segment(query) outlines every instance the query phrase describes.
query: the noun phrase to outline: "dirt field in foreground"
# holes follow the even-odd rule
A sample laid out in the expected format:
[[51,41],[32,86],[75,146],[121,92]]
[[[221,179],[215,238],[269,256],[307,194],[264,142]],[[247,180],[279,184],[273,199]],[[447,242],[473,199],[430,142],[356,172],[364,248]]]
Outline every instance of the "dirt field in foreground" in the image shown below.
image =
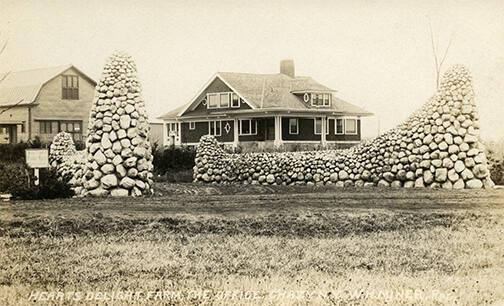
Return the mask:
[[293,304],[405,304],[454,304],[471,305],[504,303],[504,190],[454,191],[419,189],[342,189],[327,187],[208,186],[189,184],[159,184],[155,197],[136,199],[78,199],[0,203],[0,305],[14,305],[37,301],[61,304],[101,304],[145,303],[233,305],[240,304],[274,305]]

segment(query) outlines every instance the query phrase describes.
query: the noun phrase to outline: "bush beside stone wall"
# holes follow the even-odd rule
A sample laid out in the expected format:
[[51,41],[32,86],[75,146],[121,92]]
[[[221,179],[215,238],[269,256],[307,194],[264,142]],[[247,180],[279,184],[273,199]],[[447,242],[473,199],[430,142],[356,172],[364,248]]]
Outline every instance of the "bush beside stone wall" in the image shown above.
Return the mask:
[[453,189],[493,187],[493,183],[490,179],[484,147],[479,140],[479,118],[476,109],[470,73],[464,66],[454,66],[445,73],[438,91],[430,101],[398,127],[389,131],[370,142],[345,150],[337,150],[302,152],[232,154],[225,153],[213,136],[202,136],[197,151],[194,170],[194,180],[198,182],[226,184],[230,183],[283,185],[306,184],[310,185],[333,184],[337,186],[363,186],[424,187]]

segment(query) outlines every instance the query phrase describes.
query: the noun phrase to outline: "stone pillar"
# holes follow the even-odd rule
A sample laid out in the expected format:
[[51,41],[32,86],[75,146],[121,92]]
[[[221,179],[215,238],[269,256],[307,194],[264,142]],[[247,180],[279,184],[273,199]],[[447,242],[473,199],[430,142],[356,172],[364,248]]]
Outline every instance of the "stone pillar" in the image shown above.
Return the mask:
[[275,135],[274,146],[277,147],[281,146],[283,144],[282,135],[282,117],[280,116],[275,116]]
[[233,148],[237,148],[239,143],[239,127],[238,120],[240,119],[235,118],[234,120],[233,133],[234,131],[233,142]]

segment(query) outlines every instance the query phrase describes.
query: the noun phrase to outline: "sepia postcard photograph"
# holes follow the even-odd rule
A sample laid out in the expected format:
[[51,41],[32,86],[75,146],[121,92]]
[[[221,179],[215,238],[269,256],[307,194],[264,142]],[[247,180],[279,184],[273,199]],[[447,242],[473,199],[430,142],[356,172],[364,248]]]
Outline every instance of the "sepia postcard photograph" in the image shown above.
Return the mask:
[[0,305],[478,305],[504,305],[504,2],[497,0],[310,0],[0,0]]

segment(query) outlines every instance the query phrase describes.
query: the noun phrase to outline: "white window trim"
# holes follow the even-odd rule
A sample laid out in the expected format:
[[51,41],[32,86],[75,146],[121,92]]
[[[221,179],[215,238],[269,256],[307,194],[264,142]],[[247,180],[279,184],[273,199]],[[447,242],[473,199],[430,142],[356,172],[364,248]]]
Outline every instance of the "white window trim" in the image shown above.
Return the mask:
[[[222,136],[222,121],[220,120],[211,120],[213,121],[208,121],[208,135],[215,136]],[[217,122],[219,126],[219,134],[211,134],[211,126],[213,123],[214,127],[214,131],[216,130]]]
[[195,124],[196,122],[194,121],[190,121],[189,124],[189,130],[195,130],[196,128]]
[[[345,133],[345,118],[335,118],[334,124],[335,134],[336,135],[344,135]],[[342,131],[338,133],[337,128],[337,120],[341,120],[342,122]]]
[[[244,119],[239,119],[239,136],[246,136],[257,135],[257,129],[258,127],[257,120],[246,118],[242,118]],[[242,133],[242,129],[243,121],[245,121],[245,120],[249,121],[249,133]],[[254,122],[255,126],[255,133],[252,133],[252,122]]]
[[[331,94],[325,94],[327,93],[323,94],[323,106],[325,107],[329,107],[331,106],[331,102],[332,98],[331,99]],[[326,103],[327,100],[327,105]]]
[[[220,93],[219,98],[219,108],[229,108],[231,103],[231,97],[230,93]],[[222,97],[225,96],[227,97],[227,105],[223,106],[222,107],[221,101],[222,103]]]
[[[313,121],[314,121],[314,135],[321,135],[321,131],[319,132],[316,131],[316,129],[317,123],[316,125],[317,119],[318,119],[322,120],[323,119],[319,117],[315,117]],[[321,122],[321,128],[320,128],[322,131],[322,124]]]
[[[329,93],[311,93],[310,98],[311,102],[311,106],[316,107],[320,107],[324,108],[326,107],[330,107],[332,103],[332,95]],[[322,95],[322,104],[320,105],[314,103],[315,99],[317,95]],[[327,101],[327,104],[324,102]]]
[[[206,99],[207,109],[222,109],[235,108],[239,108],[241,105],[241,101],[240,96],[233,92],[218,92],[214,93],[207,93],[206,95]],[[217,106],[211,106],[210,103],[210,96],[216,96],[218,97],[218,101]],[[223,95],[227,95],[228,101],[228,102],[227,106],[222,106],[221,103],[221,96]],[[234,93],[238,96],[238,106],[233,106],[233,102],[232,99]]]
[[[315,117],[313,121],[314,121],[314,135],[321,135],[322,133],[322,131],[319,132],[317,134],[316,129],[316,123],[317,119],[322,120],[322,117]],[[326,118],[326,135],[329,135],[329,118]],[[321,130],[322,130],[322,122],[321,124]]]
[[[292,135],[298,135],[299,133],[299,118],[289,118],[288,125],[289,123],[289,134]],[[290,125],[291,120],[295,120],[296,124],[295,123],[296,131],[295,133],[291,131],[291,123]]]
[[[230,96],[231,96],[231,100],[230,102],[231,104],[231,108],[240,108],[241,106],[241,100],[239,95],[233,92]],[[238,98],[238,105],[235,106],[233,103],[233,97],[235,94]]]
[[[357,135],[358,133],[358,118],[344,118],[344,130],[346,135]],[[347,129],[347,120],[354,120],[355,122],[355,132],[348,132]]]
[[[207,109],[218,109],[220,105],[220,93],[207,93],[206,97],[207,105]],[[218,100],[217,106],[211,106],[210,101],[210,96],[218,96],[219,98],[219,102]]]

